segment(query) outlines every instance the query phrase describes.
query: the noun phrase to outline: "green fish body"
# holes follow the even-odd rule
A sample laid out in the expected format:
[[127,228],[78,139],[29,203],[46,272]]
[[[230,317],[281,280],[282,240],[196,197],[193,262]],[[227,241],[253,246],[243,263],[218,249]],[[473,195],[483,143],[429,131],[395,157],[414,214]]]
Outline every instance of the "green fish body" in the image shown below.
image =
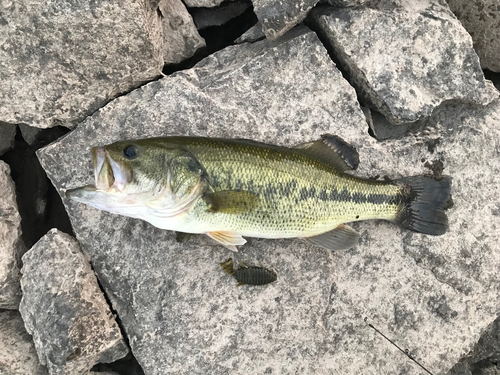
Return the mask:
[[358,234],[344,223],[372,219],[384,219],[400,223],[403,227],[420,232],[435,235],[444,233],[447,228],[447,220],[443,207],[449,196],[451,180],[448,176],[438,180],[431,177],[418,176],[390,182],[358,178],[346,173],[357,167],[358,159],[356,150],[337,136],[325,135],[320,140],[289,148],[265,144],[253,141],[188,137],[169,137],[117,142],[111,145],[93,149],[96,184],[68,191],[68,197],[110,212],[143,219],[160,228],[189,233],[204,233],[233,250],[245,242],[242,236],[268,238],[304,238],[316,245],[331,249],[350,248],[358,242]]

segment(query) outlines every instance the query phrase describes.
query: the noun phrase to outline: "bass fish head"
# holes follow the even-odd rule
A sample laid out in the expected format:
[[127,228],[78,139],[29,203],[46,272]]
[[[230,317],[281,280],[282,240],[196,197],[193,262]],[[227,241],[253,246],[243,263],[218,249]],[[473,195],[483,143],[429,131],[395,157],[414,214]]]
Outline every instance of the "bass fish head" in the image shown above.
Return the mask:
[[206,185],[203,168],[194,156],[182,147],[153,139],[133,141],[119,141],[107,146],[92,148],[92,153],[95,181],[95,185],[90,185],[66,191],[66,196],[71,199],[110,212],[143,219],[152,222],[148,216],[173,217],[188,211],[196,199],[200,197],[205,189]]

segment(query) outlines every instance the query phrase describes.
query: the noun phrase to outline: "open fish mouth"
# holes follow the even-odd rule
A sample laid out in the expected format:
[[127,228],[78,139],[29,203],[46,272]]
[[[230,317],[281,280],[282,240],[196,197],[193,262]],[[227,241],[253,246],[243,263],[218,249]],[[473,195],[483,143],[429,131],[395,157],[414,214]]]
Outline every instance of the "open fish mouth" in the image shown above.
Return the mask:
[[114,190],[122,191],[125,186],[132,180],[132,174],[125,166],[114,160],[106,151],[104,147],[93,147],[92,152],[95,180],[95,186],[98,191],[107,191]]

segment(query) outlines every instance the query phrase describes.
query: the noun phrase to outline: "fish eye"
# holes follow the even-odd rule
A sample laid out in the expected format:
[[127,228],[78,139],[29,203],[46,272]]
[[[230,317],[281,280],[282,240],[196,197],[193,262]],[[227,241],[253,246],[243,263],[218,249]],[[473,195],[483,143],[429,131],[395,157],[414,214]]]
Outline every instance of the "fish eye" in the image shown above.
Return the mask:
[[127,146],[123,149],[123,154],[127,159],[131,160],[136,158],[137,156],[137,150],[135,146],[131,145]]

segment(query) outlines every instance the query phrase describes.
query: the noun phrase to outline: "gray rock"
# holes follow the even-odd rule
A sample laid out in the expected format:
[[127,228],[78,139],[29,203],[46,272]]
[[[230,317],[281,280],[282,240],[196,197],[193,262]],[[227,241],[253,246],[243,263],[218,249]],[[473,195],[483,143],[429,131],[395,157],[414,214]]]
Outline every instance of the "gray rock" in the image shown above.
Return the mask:
[[187,7],[214,7],[219,5],[225,0],[183,0],[183,1]]
[[364,106],[363,110],[367,119],[367,121],[372,132],[374,137],[379,141],[389,139],[398,139],[406,133],[413,123],[407,123],[397,126],[394,125],[387,120],[385,116],[375,111],[372,111]]
[[1,123],[0,121],[0,156],[11,149],[14,145],[14,140],[16,133],[17,129],[16,125],[5,123]]
[[227,2],[216,8],[192,8],[191,12],[195,25],[199,30],[214,26],[220,26],[232,19],[244,13],[251,5],[250,1],[242,0]]
[[237,44],[248,42],[251,43],[261,40],[265,38],[265,36],[262,30],[262,25],[260,21],[258,22],[244,33],[238,38],[234,41],[236,45]]
[[24,245],[21,238],[21,218],[19,214],[16,199],[15,185],[10,176],[10,167],[4,162],[0,160],[0,264],[0,308],[7,309],[17,309],[21,298],[21,291],[19,282],[20,278],[19,268],[20,258],[24,249]]
[[147,9],[143,3],[123,0],[107,0],[68,2],[53,0],[41,2],[31,0],[7,1],[0,2],[0,32],[2,39],[0,56],[0,121],[12,123],[23,123],[36,127],[44,128],[59,125],[72,127],[116,96],[158,76],[163,68],[161,21],[155,9]]
[[498,318],[488,326],[472,350],[467,355],[463,357],[458,365],[450,371],[449,375],[461,375],[466,372],[460,371],[462,368],[466,368],[470,372],[477,375],[495,375],[500,374],[500,370],[493,364],[500,362],[500,318]]
[[163,57],[165,64],[176,64],[186,59],[191,57],[201,48],[206,46],[204,39],[199,34],[191,16],[181,0],[163,0],[159,2],[158,8],[162,15],[163,19],[163,36],[164,42],[163,53]]
[[[160,367],[177,374],[237,373],[392,374],[423,374],[420,368],[369,326],[369,322],[436,375],[447,371],[472,348],[482,332],[497,316],[500,287],[497,279],[500,257],[497,250],[500,239],[500,180],[499,141],[500,102],[498,98],[486,107],[450,104],[436,112],[420,134],[410,134],[403,139],[378,142],[371,136],[353,90],[334,67],[315,34],[290,35],[273,43],[267,41],[230,47],[205,59],[192,69],[156,81],[116,100],[91,117],[64,139],[39,151],[41,162],[62,197],[65,190],[93,182],[90,147],[120,139],[166,135],[199,135],[215,137],[241,137],[289,146],[318,138],[323,133],[339,134],[358,149],[361,161],[358,176],[386,175],[392,178],[438,172],[441,162],[445,173],[453,176],[453,207],[449,210],[450,230],[444,236],[434,237],[413,233],[383,221],[361,222],[353,225],[361,234],[361,242],[355,249],[333,252],[309,246],[301,241],[252,239],[235,254],[202,236],[182,244],[175,242],[175,234],[152,227],[148,223],[111,214],[65,200],[76,234],[117,311],[130,339],[132,350],[147,374],[157,374]],[[236,287],[233,279],[221,270],[219,263],[231,256],[235,260],[276,270],[279,280],[264,287]]]
[[254,7],[254,11],[262,25],[262,30],[268,39],[273,40],[279,37],[304,20],[311,9],[317,4],[319,0],[289,0],[285,1],[281,0],[252,0]]
[[93,271],[75,239],[53,228],[23,256],[23,263],[21,284],[23,295],[19,309],[25,322],[27,331],[33,336],[36,349],[41,363],[47,366],[50,374],[82,374],[88,372],[98,362],[111,362],[126,356],[129,350],[123,339],[118,326],[100,289]]
[[350,80],[365,103],[385,115],[392,124],[411,122],[430,115],[435,108],[445,101],[455,100],[483,104],[487,104],[491,99],[487,94],[485,82],[478,58],[473,49],[470,37],[444,2],[434,0],[429,2],[420,1],[416,2],[384,1],[377,2],[377,6],[340,9],[324,7],[315,9],[312,16],[312,22],[320,31],[328,42],[333,53],[347,72]]
[[43,366],[39,362],[32,338],[26,331],[21,315],[18,311],[0,311],[0,341],[3,345],[0,345],[0,373],[6,375],[48,375],[47,369]]
[[33,144],[39,134],[42,130],[42,129],[30,126],[24,124],[20,124],[19,127],[21,131],[22,136],[25,142],[31,145]]
[[454,0],[447,0],[451,9],[462,23],[471,36],[474,43],[474,48],[479,56],[482,67],[496,72],[500,72],[500,12],[498,0],[478,0],[474,1]]

